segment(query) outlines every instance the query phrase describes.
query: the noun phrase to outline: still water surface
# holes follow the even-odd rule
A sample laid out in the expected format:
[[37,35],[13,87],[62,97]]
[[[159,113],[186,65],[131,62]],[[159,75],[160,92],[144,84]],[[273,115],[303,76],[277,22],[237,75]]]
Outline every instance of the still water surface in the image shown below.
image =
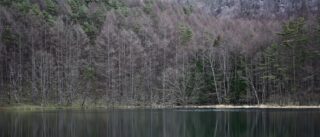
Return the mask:
[[146,109],[134,109],[132,110],[60,110],[50,111],[28,112],[0,111],[0,137],[320,137],[320,110],[269,110],[259,109],[241,110],[201,109],[160,109],[156,110]]

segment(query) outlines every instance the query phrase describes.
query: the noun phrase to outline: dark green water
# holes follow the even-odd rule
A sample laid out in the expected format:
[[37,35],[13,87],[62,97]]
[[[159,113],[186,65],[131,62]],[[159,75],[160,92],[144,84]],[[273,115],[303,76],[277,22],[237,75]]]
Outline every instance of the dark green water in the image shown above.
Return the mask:
[[0,137],[320,137],[320,110],[264,110],[260,109],[240,110],[203,109],[191,110],[160,110],[140,109],[138,110],[92,110],[88,111],[76,110],[64,110],[36,112],[24,112],[0,111]]

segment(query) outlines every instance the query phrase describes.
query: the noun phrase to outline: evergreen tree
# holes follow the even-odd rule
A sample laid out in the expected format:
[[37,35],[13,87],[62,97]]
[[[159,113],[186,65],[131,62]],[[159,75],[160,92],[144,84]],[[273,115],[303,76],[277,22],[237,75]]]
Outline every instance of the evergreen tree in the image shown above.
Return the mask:
[[45,0],[46,4],[46,9],[47,7],[46,11],[52,16],[56,16],[58,13],[57,5],[54,0]]
[[305,23],[303,18],[299,18],[299,19],[292,21],[289,22],[284,25],[283,28],[282,32],[280,33],[282,40],[281,39],[282,43],[281,44],[285,50],[286,49],[290,52],[284,56],[286,56],[290,57],[291,62],[290,67],[291,65],[290,71],[291,69],[291,85],[292,91],[297,91],[297,70],[301,65],[301,64],[305,59],[306,52],[305,47],[308,41],[305,28],[304,27]]

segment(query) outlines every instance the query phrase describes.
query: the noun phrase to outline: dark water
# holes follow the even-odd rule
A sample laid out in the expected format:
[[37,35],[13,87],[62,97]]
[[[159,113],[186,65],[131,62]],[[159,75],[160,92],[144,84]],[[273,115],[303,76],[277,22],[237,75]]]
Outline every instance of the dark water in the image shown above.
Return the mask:
[[320,137],[320,110],[241,110],[221,110],[217,109],[203,110],[151,110],[142,109],[138,110],[92,110],[88,111],[76,110],[67,110],[35,112],[24,112],[0,111],[0,137]]

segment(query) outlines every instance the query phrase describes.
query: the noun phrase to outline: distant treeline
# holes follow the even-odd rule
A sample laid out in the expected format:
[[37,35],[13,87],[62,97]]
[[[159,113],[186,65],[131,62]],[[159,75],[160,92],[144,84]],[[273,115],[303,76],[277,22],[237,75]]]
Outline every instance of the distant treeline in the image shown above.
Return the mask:
[[270,19],[241,17],[233,18],[216,17],[205,13],[198,9],[188,6],[150,0],[145,1],[127,2],[116,0],[89,1],[83,0],[1,0],[0,8],[0,104],[7,104],[23,103],[45,105],[55,104],[62,105],[86,105],[90,104],[103,105],[184,105],[193,104],[197,105],[210,104],[263,104],[267,103],[282,104],[320,104],[320,21],[315,14],[302,17],[293,17],[285,19]]

